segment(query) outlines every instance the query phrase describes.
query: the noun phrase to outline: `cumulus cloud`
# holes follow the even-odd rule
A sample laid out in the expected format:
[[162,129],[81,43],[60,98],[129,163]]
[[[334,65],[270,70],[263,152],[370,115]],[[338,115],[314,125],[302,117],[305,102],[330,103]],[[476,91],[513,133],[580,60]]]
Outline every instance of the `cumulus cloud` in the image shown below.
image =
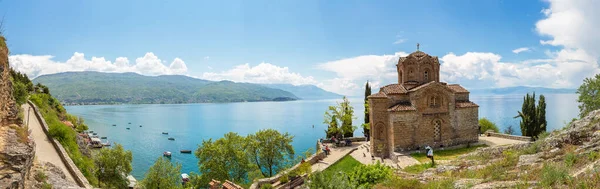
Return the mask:
[[114,63],[102,57],[91,57],[91,59],[87,59],[83,53],[75,52],[67,61],[63,62],[55,61],[53,56],[49,55],[42,55],[40,56],[24,54],[14,55],[9,56],[9,64],[16,70],[26,74],[32,78],[42,75],[49,74],[72,71],[88,71],[111,72],[133,72],[145,75],[158,75],[181,74],[187,73],[187,67],[184,61],[176,57],[172,62],[169,67],[165,66],[159,58],[150,52],[146,53],[143,57],[137,58],[134,65],[130,65],[129,60],[125,57],[117,57]]
[[213,80],[217,81],[222,80],[228,80],[238,82],[261,83],[267,84],[280,83],[286,83],[296,85],[300,85],[309,84],[318,85],[319,83],[311,76],[305,77],[298,73],[290,72],[288,67],[281,67],[268,63],[263,62],[253,67],[248,64],[248,63],[236,66],[229,70],[223,71],[218,73],[214,72],[205,72],[200,78],[209,80]]
[[522,52],[530,51],[530,49],[526,47],[522,47],[520,48],[519,48],[512,50],[513,53],[518,54]]

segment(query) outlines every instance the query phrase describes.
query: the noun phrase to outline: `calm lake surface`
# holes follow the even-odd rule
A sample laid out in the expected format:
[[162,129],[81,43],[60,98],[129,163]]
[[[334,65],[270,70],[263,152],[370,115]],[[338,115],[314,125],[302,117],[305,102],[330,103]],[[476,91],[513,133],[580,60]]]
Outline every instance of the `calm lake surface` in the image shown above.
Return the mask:
[[[298,155],[310,148],[314,149],[316,140],[324,136],[324,131],[326,127],[323,123],[323,115],[328,106],[333,105],[339,100],[316,100],[310,101],[231,103],[214,104],[136,105],[105,105],[83,106],[66,106],[69,113],[83,117],[91,130],[102,136],[107,136],[110,142],[117,142],[133,152],[133,176],[138,179],[142,179],[145,173],[158,157],[165,151],[174,152],[171,160],[182,164],[182,172],[198,172],[196,157],[192,154],[182,154],[178,151],[184,149],[194,150],[204,140],[221,138],[226,132],[236,132],[242,135],[253,133],[261,129],[271,128],[294,135],[293,145]],[[479,117],[486,117],[497,124],[502,131],[510,125],[520,134],[519,119],[513,118],[521,108],[523,95],[506,95],[484,96],[472,95],[471,100],[480,106]],[[552,130],[561,128],[573,118],[578,117],[577,94],[546,94],[548,129]],[[356,118],[352,124],[359,126],[363,123],[363,98],[349,99],[355,109]],[[354,136],[362,136],[362,129],[357,129]],[[174,141],[167,140],[168,137],[175,137]],[[162,132],[168,132],[170,135],[163,135]],[[125,129],[130,126],[130,130]]]

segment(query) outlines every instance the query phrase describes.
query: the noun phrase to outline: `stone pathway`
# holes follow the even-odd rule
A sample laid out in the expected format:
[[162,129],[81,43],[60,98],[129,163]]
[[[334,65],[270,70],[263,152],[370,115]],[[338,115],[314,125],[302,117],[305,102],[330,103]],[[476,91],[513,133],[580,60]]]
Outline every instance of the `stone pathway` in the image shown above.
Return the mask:
[[490,136],[489,137],[483,135],[479,137],[479,143],[486,144],[490,147],[497,146],[508,145],[513,144],[528,143],[525,141],[515,140],[503,138],[496,137]]
[[348,154],[354,149],[359,148],[367,143],[365,142],[352,142],[353,145],[348,147],[331,147],[331,144],[325,144],[330,146],[330,154],[322,160],[312,165],[312,172],[315,172],[324,170]]
[[36,157],[38,161],[43,162],[48,162],[53,164],[62,170],[65,175],[67,180],[75,182],[73,177],[68,170],[61,159],[57,151],[52,144],[46,135],[43,131],[41,125],[35,116],[33,107],[28,114],[29,104],[26,103],[22,105],[23,112],[26,117],[29,113],[29,117],[24,120],[25,121],[29,120],[30,123],[28,124],[29,128],[32,132],[31,135],[35,142],[36,146],[35,151],[36,149]]

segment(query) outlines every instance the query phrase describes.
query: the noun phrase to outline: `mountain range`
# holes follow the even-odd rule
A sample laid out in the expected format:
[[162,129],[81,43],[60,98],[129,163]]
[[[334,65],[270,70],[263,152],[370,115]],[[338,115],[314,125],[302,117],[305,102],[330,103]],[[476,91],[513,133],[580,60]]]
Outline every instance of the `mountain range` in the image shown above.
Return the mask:
[[297,86],[285,84],[263,84],[241,83],[229,81],[210,81],[179,75],[146,76],[133,73],[74,72],[64,72],[55,74],[43,75],[36,78],[32,81],[48,86],[52,95],[66,104],[113,104],[130,103],[134,104],[141,103],[147,104],[166,103],[190,103],[235,102],[270,101],[283,101],[303,99],[317,99],[338,98],[342,96],[311,85],[303,85]]
[[536,92],[534,93],[539,94],[574,94],[577,90],[578,89],[560,88],[556,88],[534,87],[520,86],[517,86],[513,87],[497,88],[475,89],[469,89],[469,90],[471,94],[490,95],[498,95],[521,94],[525,95],[524,94]]

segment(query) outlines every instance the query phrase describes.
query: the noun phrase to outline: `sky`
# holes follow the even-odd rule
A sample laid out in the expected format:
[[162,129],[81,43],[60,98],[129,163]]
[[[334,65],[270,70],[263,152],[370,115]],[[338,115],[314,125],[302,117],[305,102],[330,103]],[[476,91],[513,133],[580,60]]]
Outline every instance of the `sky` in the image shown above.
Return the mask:
[[458,83],[469,89],[520,86],[534,86],[554,88],[577,88],[585,78],[599,73],[600,39],[600,0],[495,1],[465,0],[385,1],[338,0],[324,1],[305,0],[301,1],[156,1],[150,0],[108,1],[8,1],[0,1],[0,15],[3,19],[2,29],[10,51],[9,62],[13,68],[34,78],[40,75],[71,71],[131,72],[150,76],[172,74],[185,75],[202,79],[258,83],[287,83],[296,85],[311,84],[336,93],[353,96],[363,95],[365,81],[370,81],[376,93],[379,87],[397,82],[396,64],[400,56],[405,56],[415,51],[418,42],[422,51],[439,58],[441,65],[441,80],[450,83]]

